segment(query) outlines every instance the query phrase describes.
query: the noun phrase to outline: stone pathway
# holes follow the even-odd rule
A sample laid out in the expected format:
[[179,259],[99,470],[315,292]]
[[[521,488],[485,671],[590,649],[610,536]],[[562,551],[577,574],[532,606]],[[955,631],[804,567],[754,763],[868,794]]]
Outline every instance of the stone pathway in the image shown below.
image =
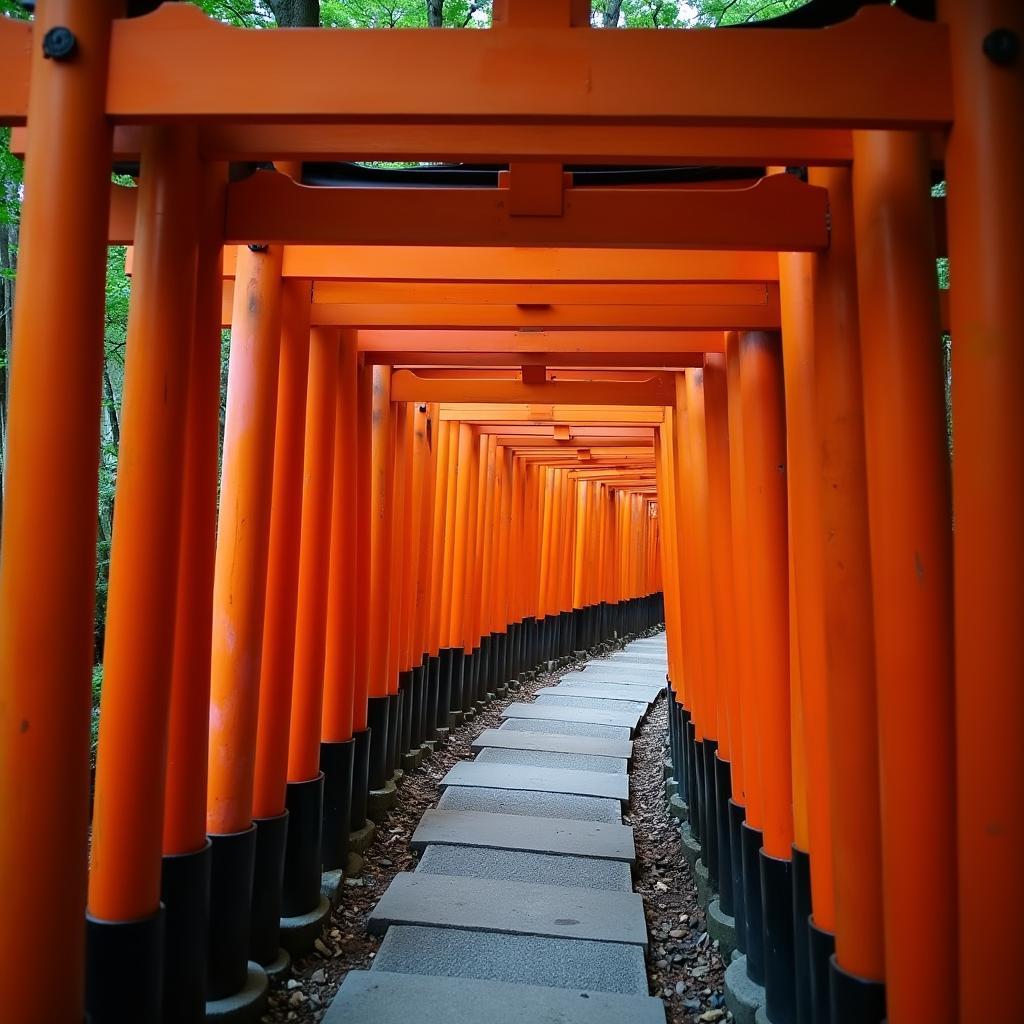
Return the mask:
[[632,827],[621,822],[628,800],[632,734],[665,684],[665,634],[635,641],[619,653],[563,677],[559,685],[540,690],[532,702],[509,705],[500,728],[484,730],[474,742],[475,760],[458,762],[444,778],[438,807],[425,813],[411,841],[422,853],[416,870],[397,875],[368,918],[368,929],[385,935],[371,971],[350,971],[325,1017],[325,1024],[359,1021],[368,1024],[475,1024],[480,1020],[504,1024],[664,1024],[663,1001],[649,996],[644,954],[648,940],[642,900],[633,890],[631,870],[636,856]]

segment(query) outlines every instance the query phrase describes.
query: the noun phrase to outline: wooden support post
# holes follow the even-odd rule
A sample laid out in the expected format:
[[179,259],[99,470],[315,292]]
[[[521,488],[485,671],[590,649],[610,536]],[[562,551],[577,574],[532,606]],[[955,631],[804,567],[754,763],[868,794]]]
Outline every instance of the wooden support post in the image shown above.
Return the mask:
[[362,539],[368,546],[366,587],[367,613],[367,657],[368,717],[370,732],[370,790],[382,791],[390,773],[388,762],[388,741],[393,701],[389,701],[390,687],[388,678],[390,629],[391,517],[391,499],[393,490],[394,434],[390,397],[390,367],[374,366],[364,370],[368,377],[369,393],[365,411],[361,408],[360,431],[367,431],[370,448],[362,503],[367,506],[367,528]]
[[290,947],[294,950],[312,946],[311,921],[326,919],[331,906],[321,893],[324,774],[320,770],[320,748],[328,604],[335,431],[340,345],[339,330],[313,327],[309,337],[309,362],[301,500],[301,541],[299,555],[294,664],[287,769],[288,834],[283,867],[282,913]]
[[938,302],[926,137],[913,133],[855,132],[853,181],[856,233],[878,698],[887,1001],[886,1013],[891,1024],[923,1018],[938,1024],[952,1024],[957,1018],[957,906],[948,896],[956,888],[955,827],[955,756],[952,543],[949,458],[946,444]]
[[[195,331],[199,166],[195,134],[184,130],[150,129],[144,147],[138,209],[136,277],[128,324],[120,454],[111,561],[89,894],[89,976],[97,980],[87,993],[86,1011],[101,1020],[132,1005],[144,1015],[160,1012],[162,968],[160,894],[164,791],[179,556],[185,424],[180,410],[187,400],[191,341]],[[126,967],[134,983],[118,986],[112,978]],[[119,938],[129,921],[135,938],[127,945]]]
[[258,1004],[264,990],[261,969],[247,969],[247,950],[256,838],[252,817],[261,656],[265,608],[281,324],[281,249],[256,247],[239,249],[232,335],[214,587],[209,772],[207,822],[213,845],[208,999],[216,1001],[247,990]]
[[[71,0],[48,0],[37,9],[29,94],[34,136],[26,157],[13,349],[19,353],[11,367],[0,586],[0,803],[13,823],[0,834],[0,902],[5,912],[0,934],[0,977],[10,1017],[31,1024],[62,1024],[80,1021],[83,1013],[86,880],[89,821],[90,676],[93,654],[98,449],[97,441],[103,362],[103,282],[108,213],[111,126],[104,116],[110,24],[121,8],[115,0],[83,5]],[[71,62],[48,60],[37,40],[57,25],[73,31],[83,55]]]
[[285,802],[293,676],[301,526],[304,453],[303,441],[306,416],[310,339],[309,322],[310,282],[299,280],[284,283],[281,300],[282,308],[275,435],[273,450],[274,465],[266,587],[266,599],[260,668],[259,712],[255,757],[253,815],[256,820],[276,818],[285,813]]
[[740,391],[743,410],[743,450],[747,509],[757,511],[747,517],[749,544],[748,558],[752,615],[752,644],[757,673],[757,710],[762,741],[760,754],[764,814],[763,847],[760,853],[764,946],[764,979],[767,1012],[775,1020],[793,1019],[795,996],[792,955],[791,850],[793,837],[790,744],[788,577],[788,525],[785,470],[786,465],[781,343],[777,334],[749,333],[740,336]]
[[206,834],[206,812],[212,618],[218,485],[221,361],[221,310],[223,251],[220,237],[226,169],[221,163],[205,167],[199,234],[195,319],[187,390],[183,489],[164,808],[161,900],[165,909],[163,1008],[165,1021],[194,1019],[205,1012],[210,856],[210,844]]
[[713,619],[721,721],[719,754],[720,876],[721,910],[731,916],[736,916],[735,901],[742,882],[742,872],[739,851],[734,851],[730,803],[734,793],[742,794],[744,790],[744,760],[741,728],[742,704],[738,675],[737,628],[733,549],[727,378],[725,354],[707,354],[703,371],[703,386],[706,429],[708,495],[708,529],[713,607]]
[[[1020,870],[1024,822],[1017,810],[1024,802],[1024,746],[1019,742],[1024,713],[1024,650],[1019,629],[1024,617],[1024,468],[1019,442],[1024,433],[1024,349],[1019,342],[1024,313],[1024,211],[1018,186],[1024,172],[1024,139],[1018,127],[1024,118],[1024,66],[1020,53],[1024,31],[1024,7],[1012,0],[981,0],[968,4],[942,0],[939,16],[949,25],[954,119],[946,150],[947,204],[951,291],[954,550],[957,764],[959,1019],[981,1018],[1005,1012],[1002,980],[1017,977],[1024,902],[1024,877]],[[991,883],[991,892],[978,892],[981,881]]]
[[[816,399],[813,258],[805,254],[779,254],[779,265],[783,328],[782,338],[785,378],[792,593],[791,613],[796,622],[796,654],[800,681],[799,715],[802,726],[806,788],[807,846],[794,849],[795,902],[802,899],[800,919],[794,919],[798,1005],[824,1021],[828,1020],[828,959],[834,946],[835,910],[832,815],[830,803],[829,736],[825,608],[824,557],[825,540],[822,531],[821,452],[817,422]],[[808,899],[813,909],[811,921],[802,911]],[[805,892],[808,866],[810,893]],[[804,941],[810,946],[801,957]]]
[[836,896],[836,954],[831,979],[833,1015],[839,1023],[838,1006],[845,999],[866,1000],[880,1020],[883,1004],[884,957],[876,685],[862,401],[861,366],[850,171],[844,169],[812,170],[813,180],[829,188],[833,243],[828,253],[816,258],[814,271],[815,383],[824,565],[831,797]]
[[365,794],[368,747],[365,726],[365,693],[360,694],[364,726],[357,741],[355,723],[355,626],[357,597],[356,563],[357,559],[358,364],[355,331],[342,331],[340,339],[338,382],[336,397],[329,578],[327,605],[327,634],[324,664],[324,700],[321,727],[320,763],[324,776],[323,861],[324,873],[344,870],[347,864],[355,791],[360,787]]

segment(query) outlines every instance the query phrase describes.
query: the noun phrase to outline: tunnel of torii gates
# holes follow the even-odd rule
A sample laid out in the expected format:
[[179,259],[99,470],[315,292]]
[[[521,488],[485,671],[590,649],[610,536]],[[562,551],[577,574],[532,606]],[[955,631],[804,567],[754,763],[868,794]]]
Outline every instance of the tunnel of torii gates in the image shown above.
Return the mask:
[[[714,31],[593,31],[578,0],[505,0],[488,31],[248,30],[225,27],[184,3],[128,18],[115,0],[38,0],[34,23],[0,19],[0,115],[25,163],[0,584],[0,1018],[14,1022],[195,1021],[222,1011],[285,940],[281,925],[318,911],[322,874],[343,867],[351,832],[367,828],[367,795],[487,695],[564,656],[665,624],[669,654],[671,760],[695,839],[773,1023],[1020,1021],[1014,990],[1024,916],[1024,645],[1024,427],[1023,6],[1014,0],[939,0],[938,9],[815,3],[769,27]],[[94,800],[90,780],[90,704],[105,247],[132,242],[130,308]],[[232,330],[222,465],[218,461],[220,326]],[[351,160],[445,164],[355,181]],[[947,446],[940,336],[952,334],[952,458]],[[111,168],[139,161],[137,189],[110,186]],[[935,259],[949,253],[950,302],[940,302]]]

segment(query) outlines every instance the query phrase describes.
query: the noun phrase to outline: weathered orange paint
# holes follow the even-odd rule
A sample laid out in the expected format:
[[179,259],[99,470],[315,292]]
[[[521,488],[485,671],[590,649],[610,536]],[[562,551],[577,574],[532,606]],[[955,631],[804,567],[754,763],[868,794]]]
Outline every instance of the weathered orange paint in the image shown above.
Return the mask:
[[260,678],[258,727],[256,739],[253,811],[254,818],[270,818],[284,813],[285,803],[295,647],[304,464],[304,430],[306,421],[310,342],[309,314],[310,282],[292,281],[283,284],[281,303],[281,331],[268,558]]
[[159,908],[165,771],[179,555],[185,437],[182,409],[188,397],[190,347],[194,335],[200,174],[195,135],[186,129],[154,128],[144,149],[138,210],[139,266],[129,314],[121,418],[122,430],[112,539],[89,887],[89,912],[101,920],[128,921],[154,914]]
[[260,672],[269,535],[281,317],[280,247],[271,247],[264,251],[242,250],[237,261],[247,287],[238,290],[232,333],[214,589],[207,830],[212,833],[227,834],[243,831],[251,824]]

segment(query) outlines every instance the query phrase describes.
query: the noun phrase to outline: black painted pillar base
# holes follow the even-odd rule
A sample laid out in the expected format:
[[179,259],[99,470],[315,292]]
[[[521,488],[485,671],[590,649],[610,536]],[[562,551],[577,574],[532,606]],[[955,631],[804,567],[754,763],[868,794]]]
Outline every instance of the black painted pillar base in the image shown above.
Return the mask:
[[163,1024],[194,1024],[203,1020],[205,1013],[211,846],[208,838],[201,849],[187,854],[165,855],[162,860],[161,881],[161,900],[164,906],[163,985]]
[[718,741],[713,739],[705,739],[703,743],[705,787],[703,804],[704,820],[705,849],[704,863],[708,870],[709,882],[713,890],[720,891],[719,850],[718,840],[719,836],[717,817],[717,755]]
[[677,741],[679,748],[679,772],[677,777],[680,787],[680,795],[685,803],[689,804],[692,792],[688,753],[689,749],[689,735],[692,731],[690,712],[680,703],[678,707],[678,736]]
[[316,938],[320,935],[331,908],[330,902],[321,892],[323,867],[322,841],[324,775],[321,771],[315,779],[288,783],[286,800],[290,817],[283,878],[281,932],[282,942],[293,955],[300,955],[311,949]]
[[466,654],[462,648],[453,648],[451,654],[451,687],[449,712],[459,715],[460,721],[464,706],[463,692],[465,680],[465,666]]
[[717,846],[719,874],[718,882],[719,902],[721,910],[730,917],[734,916],[734,903],[729,814],[729,803],[731,796],[731,765],[729,761],[722,760],[716,753],[715,763],[716,783],[716,812]]
[[405,670],[399,674],[399,696],[401,707],[399,746],[399,765],[401,756],[410,752],[412,748],[412,740],[414,713],[413,670]]
[[289,813],[287,809],[282,813],[272,817],[255,819],[253,823],[256,830],[248,952],[248,958],[262,966],[271,976],[288,969],[289,963],[288,955],[282,952],[280,938],[280,920],[285,853],[290,834]]
[[318,906],[320,899],[322,864],[322,834],[324,775],[321,771],[315,779],[288,783],[286,801],[289,817],[283,874],[281,916],[287,918],[307,914]]
[[742,829],[746,814],[745,807],[730,799],[729,804],[730,846],[731,866],[733,886],[733,902],[737,949],[745,953],[747,948],[746,933],[747,918],[746,917],[743,868]]
[[424,741],[436,742],[437,738],[439,690],[440,682],[440,659],[439,655],[427,657],[426,668],[426,682],[424,716]]
[[698,784],[696,767],[697,761],[695,726],[688,711],[686,721],[686,733],[685,742],[686,746],[687,800],[687,812],[693,838],[700,843],[700,832],[699,807],[701,790]]
[[795,844],[792,848],[793,882],[792,890],[793,896],[792,905],[796,1006],[796,1024],[814,1024],[811,1000],[811,972],[809,922],[812,913],[811,892],[810,859],[808,852],[799,849]]
[[704,755],[704,741],[695,739],[693,744],[695,771],[694,769],[695,786],[693,792],[695,797],[690,805],[692,831],[696,839],[701,843],[703,864],[708,865],[708,850],[707,845],[705,803],[707,792],[705,778],[705,771],[706,759]]
[[747,972],[751,981],[763,986],[765,982],[765,959],[760,861],[759,855],[763,842],[763,833],[744,822],[741,827],[741,837],[743,868],[744,904],[746,919],[746,942]]
[[475,649],[471,649],[463,653],[461,670],[462,674],[462,695],[461,708],[464,717],[470,712],[474,710],[475,698],[475,673],[477,669],[477,653]]
[[366,821],[369,786],[371,742],[372,737],[371,730],[367,728],[356,732],[353,737],[353,759],[351,793],[351,808],[350,831],[358,831],[365,827]]
[[812,917],[808,922],[812,1019],[815,1024],[833,1024],[831,1008],[830,979],[831,961],[835,951],[835,937],[833,933],[818,927],[814,922]]
[[884,983],[856,976],[841,969],[834,954],[830,960],[830,993],[832,1024],[883,1024],[886,1017],[886,996]]
[[321,743],[320,758],[324,779],[323,796],[322,841],[323,871],[345,870],[351,829],[353,772],[355,748],[354,740]]
[[373,790],[383,789],[388,777],[388,744],[389,700],[385,695],[368,698],[368,727],[370,735],[369,767],[368,789]]
[[795,972],[793,936],[793,922],[792,863],[789,859],[770,856],[762,849],[760,853],[765,962],[766,1014],[774,1024],[796,1024]]
[[411,703],[411,725],[409,737],[409,751],[416,752],[421,746],[425,738],[426,669],[426,656],[424,655],[421,663],[412,670],[410,679]]
[[439,687],[438,692],[437,715],[435,721],[435,733],[437,728],[448,729],[449,715],[452,705],[452,690],[453,648],[442,648],[439,652]]
[[[253,1004],[265,998],[266,974],[249,961],[248,954],[256,847],[256,825],[250,825],[249,829],[236,833],[211,835],[211,860],[207,992],[207,1001],[211,1002],[250,993]],[[263,973],[263,992],[250,976],[251,972],[256,978]]]
[[123,922],[101,920],[86,914],[86,1018],[89,1024],[127,1024],[131,1021],[159,1021],[163,999],[164,917],[162,906],[156,913],[141,919]]
[[398,766],[402,711],[402,694],[397,693],[388,695],[387,760],[386,772],[389,779],[393,777]]

